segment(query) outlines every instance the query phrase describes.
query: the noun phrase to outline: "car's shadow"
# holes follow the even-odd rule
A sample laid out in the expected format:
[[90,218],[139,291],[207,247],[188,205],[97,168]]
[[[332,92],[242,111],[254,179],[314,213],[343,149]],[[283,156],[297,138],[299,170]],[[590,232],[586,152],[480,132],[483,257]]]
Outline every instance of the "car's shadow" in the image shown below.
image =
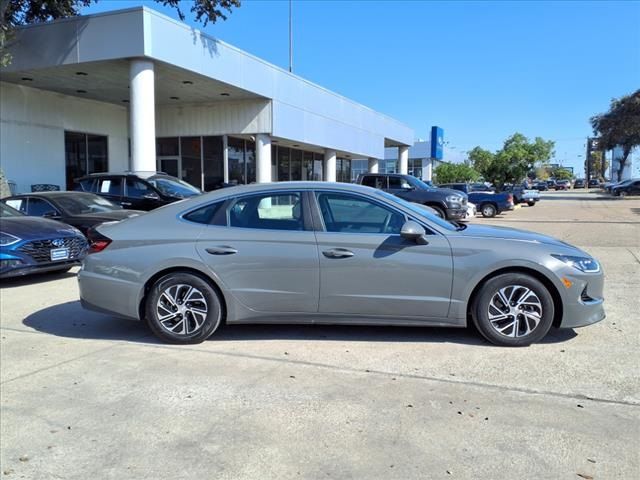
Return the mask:
[[75,277],[76,275],[75,271],[69,271],[67,272],[52,272],[32,274],[21,276],[7,278],[0,280],[0,290],[8,289],[49,282],[68,278]]
[[[365,342],[412,342],[461,344],[481,346],[492,346],[473,328],[435,328],[371,326],[326,325],[225,325],[212,337],[211,341],[297,340]],[[119,318],[84,310],[78,301],[74,301],[45,308],[28,316],[23,321],[24,325],[38,331],[52,335],[70,338],[108,340],[157,344],[163,343],[154,337],[143,323]],[[541,343],[561,343],[574,338],[577,334],[571,329],[552,329]]]

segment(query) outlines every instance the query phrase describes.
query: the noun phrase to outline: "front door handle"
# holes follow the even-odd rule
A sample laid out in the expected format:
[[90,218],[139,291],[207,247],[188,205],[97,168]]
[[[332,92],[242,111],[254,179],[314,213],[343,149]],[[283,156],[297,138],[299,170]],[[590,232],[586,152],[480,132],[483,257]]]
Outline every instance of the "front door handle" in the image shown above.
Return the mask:
[[232,247],[228,246],[218,246],[214,247],[209,247],[205,249],[207,253],[214,255],[230,255],[238,253],[238,250]]
[[121,204],[121,206],[131,206],[132,204],[133,203],[129,202],[122,201]]
[[351,251],[343,248],[335,248],[327,250],[326,250],[322,252],[325,257],[330,258],[344,258],[353,257],[354,255],[355,254]]

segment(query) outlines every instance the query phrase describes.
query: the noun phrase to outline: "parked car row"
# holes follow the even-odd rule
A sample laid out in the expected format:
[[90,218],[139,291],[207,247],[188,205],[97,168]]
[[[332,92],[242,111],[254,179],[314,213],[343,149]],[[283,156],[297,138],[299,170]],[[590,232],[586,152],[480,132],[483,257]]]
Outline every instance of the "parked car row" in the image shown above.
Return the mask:
[[606,192],[611,194],[614,196],[624,197],[634,195],[640,195],[640,178],[633,178],[622,181],[606,184],[603,187]]
[[44,191],[13,195],[2,199],[0,258],[0,278],[12,277],[42,272],[67,270],[81,262],[87,252],[87,238],[91,230],[102,223],[118,221],[134,217],[161,206],[180,200],[201,194],[200,190],[183,181],[160,172],[93,173],[77,179],[74,191]]

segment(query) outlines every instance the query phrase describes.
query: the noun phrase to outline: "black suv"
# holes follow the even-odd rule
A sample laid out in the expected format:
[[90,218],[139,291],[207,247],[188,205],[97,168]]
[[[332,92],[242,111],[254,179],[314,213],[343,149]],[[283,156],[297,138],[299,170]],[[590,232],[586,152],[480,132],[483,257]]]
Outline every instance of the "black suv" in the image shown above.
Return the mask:
[[96,173],[75,179],[75,190],[95,193],[112,201],[127,209],[142,210],[148,211],[173,202],[200,194],[202,192],[186,182],[161,172],[126,172],[122,173]]
[[467,211],[467,194],[455,190],[432,187],[413,176],[400,174],[378,174],[368,173],[359,175],[356,183],[386,191],[408,201],[428,206],[435,210],[437,215],[448,220],[464,219]]

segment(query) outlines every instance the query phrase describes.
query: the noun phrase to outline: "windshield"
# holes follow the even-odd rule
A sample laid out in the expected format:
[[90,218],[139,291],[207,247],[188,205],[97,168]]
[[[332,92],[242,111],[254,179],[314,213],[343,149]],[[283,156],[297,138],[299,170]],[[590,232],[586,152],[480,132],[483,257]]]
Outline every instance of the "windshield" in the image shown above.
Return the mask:
[[416,213],[416,214],[426,218],[440,227],[449,231],[455,231],[457,230],[456,226],[441,218],[433,214],[422,205],[406,201],[400,198],[386,192],[380,190],[376,190],[377,194],[382,196],[411,210]]
[[180,198],[192,197],[201,193],[198,189],[188,183],[173,177],[159,176],[155,176],[147,179],[147,181],[160,191],[163,195]]
[[429,185],[421,180],[417,178],[412,176],[407,176],[409,177],[405,177],[409,184],[414,187],[420,189],[431,190],[435,190],[435,188]]
[[79,193],[72,195],[56,196],[55,201],[61,209],[70,215],[77,215],[107,212],[121,209],[120,206],[100,196],[86,193]]
[[0,202],[0,217],[4,218],[9,217],[20,217],[25,216],[23,213],[9,206],[2,202]]

